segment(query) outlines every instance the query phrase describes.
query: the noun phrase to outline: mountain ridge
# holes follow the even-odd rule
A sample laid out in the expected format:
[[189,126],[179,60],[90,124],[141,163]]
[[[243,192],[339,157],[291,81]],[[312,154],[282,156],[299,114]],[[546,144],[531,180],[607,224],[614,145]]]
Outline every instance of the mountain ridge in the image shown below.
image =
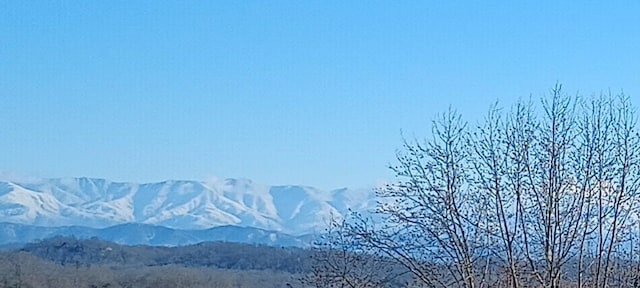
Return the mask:
[[248,179],[219,179],[208,181],[172,180],[150,183],[116,182],[100,178],[70,178],[32,179],[28,181],[0,180],[0,221],[49,227],[78,225],[95,228],[101,228],[128,223],[148,224],[178,229],[199,230],[226,225],[252,227],[295,235],[309,234],[322,231],[331,217],[338,218],[344,217],[350,211],[365,212],[375,207],[375,194],[372,189],[340,189],[325,191],[302,185],[284,185],[272,186],[257,184]]
[[80,226],[66,226],[50,227],[4,222],[0,222],[0,245],[24,244],[56,237],[72,237],[80,239],[96,238],[125,245],[177,246],[182,246],[200,243],[217,241],[271,246],[292,247],[307,247],[313,239],[312,235],[295,236],[275,231],[270,231],[257,228],[226,225],[200,230],[175,229],[162,226],[136,223],[128,223],[102,228],[95,228]]

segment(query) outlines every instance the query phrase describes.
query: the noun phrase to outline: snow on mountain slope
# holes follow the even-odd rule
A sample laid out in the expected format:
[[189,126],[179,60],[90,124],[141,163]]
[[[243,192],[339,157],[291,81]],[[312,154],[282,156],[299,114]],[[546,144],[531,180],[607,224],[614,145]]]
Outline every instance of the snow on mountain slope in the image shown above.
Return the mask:
[[46,193],[40,193],[29,190],[12,183],[5,183],[5,192],[0,198],[0,205],[2,218],[9,221],[22,222],[29,222],[41,224],[47,224],[46,222],[55,223],[60,218],[63,204],[58,201],[54,196]]
[[256,184],[246,179],[232,179],[205,181],[169,181],[145,184],[112,182],[104,179],[80,178],[63,178],[32,180],[27,182],[11,181],[0,181],[0,222],[47,226],[82,225],[98,228],[127,223],[151,224],[183,229],[204,229],[226,225],[233,225],[280,231],[291,234],[303,234],[322,231],[330,217],[342,217],[348,210],[365,211],[374,207],[376,198],[371,190],[355,190],[343,189],[332,191],[323,191],[303,186],[268,186]]

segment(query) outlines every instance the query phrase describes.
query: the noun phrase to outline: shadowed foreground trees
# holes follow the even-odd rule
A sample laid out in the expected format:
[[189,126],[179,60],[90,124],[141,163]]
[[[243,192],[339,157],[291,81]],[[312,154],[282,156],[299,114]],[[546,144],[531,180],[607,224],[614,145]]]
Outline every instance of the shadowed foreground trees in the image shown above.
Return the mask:
[[379,203],[375,216],[383,220],[377,222],[357,214],[348,222],[344,234],[354,246],[368,254],[386,258],[404,267],[422,287],[639,287],[638,268],[640,260],[638,245],[638,188],[640,176],[640,148],[635,111],[628,97],[607,95],[585,99],[564,94],[559,84],[540,103],[521,101],[507,110],[494,106],[479,124],[471,126],[455,111],[451,110],[438,117],[431,125],[431,137],[424,141],[405,141],[403,148],[397,154],[397,165],[392,166],[398,180],[378,191]]
[[80,240],[68,237],[59,237],[27,245],[19,251],[0,252],[0,288],[89,287],[115,288],[120,287],[238,287],[284,287],[288,284],[294,287],[300,287],[297,279],[309,270],[310,251],[299,248],[281,248],[234,243],[212,242],[180,247],[125,246],[97,239]]
[[275,288],[286,287],[286,283],[293,283],[295,275],[279,271],[253,270],[238,270],[222,269],[211,267],[188,267],[177,265],[117,267],[102,265],[63,265],[42,259],[26,253],[6,255],[0,255],[0,288],[49,288],[72,287],[101,288],[170,288],[241,287],[271,287]]

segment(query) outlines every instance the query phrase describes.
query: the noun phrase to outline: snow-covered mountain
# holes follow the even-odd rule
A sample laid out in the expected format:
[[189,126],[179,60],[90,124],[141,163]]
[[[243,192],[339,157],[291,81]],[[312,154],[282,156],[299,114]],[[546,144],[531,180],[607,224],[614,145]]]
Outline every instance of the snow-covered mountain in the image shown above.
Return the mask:
[[365,211],[375,206],[375,195],[371,189],[322,191],[306,186],[268,186],[256,184],[246,179],[232,179],[209,181],[169,181],[145,184],[112,182],[104,179],[82,178],[63,178],[59,179],[41,179],[25,181],[0,181],[0,222],[6,222],[44,226],[68,226],[77,225],[98,228],[128,223],[150,224],[182,229],[205,229],[226,225],[252,227],[298,235],[322,231],[331,215],[342,217],[350,209],[357,211]]

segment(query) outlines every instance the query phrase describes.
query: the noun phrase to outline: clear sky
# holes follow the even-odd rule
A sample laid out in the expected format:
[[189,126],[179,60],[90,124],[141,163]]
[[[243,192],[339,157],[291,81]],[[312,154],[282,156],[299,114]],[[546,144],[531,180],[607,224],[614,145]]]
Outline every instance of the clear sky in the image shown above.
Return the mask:
[[172,179],[205,179],[211,177],[245,177],[263,184],[304,184],[326,189],[344,187],[366,187],[393,176],[386,168],[401,145],[401,129],[406,136],[428,137],[430,119],[452,105],[470,119],[482,117],[492,101],[507,105],[519,97],[545,95],[559,80],[567,92],[585,95],[624,90],[638,106],[640,95],[640,1],[409,1],[14,1],[0,1],[0,172],[43,177],[83,176],[142,182]]

